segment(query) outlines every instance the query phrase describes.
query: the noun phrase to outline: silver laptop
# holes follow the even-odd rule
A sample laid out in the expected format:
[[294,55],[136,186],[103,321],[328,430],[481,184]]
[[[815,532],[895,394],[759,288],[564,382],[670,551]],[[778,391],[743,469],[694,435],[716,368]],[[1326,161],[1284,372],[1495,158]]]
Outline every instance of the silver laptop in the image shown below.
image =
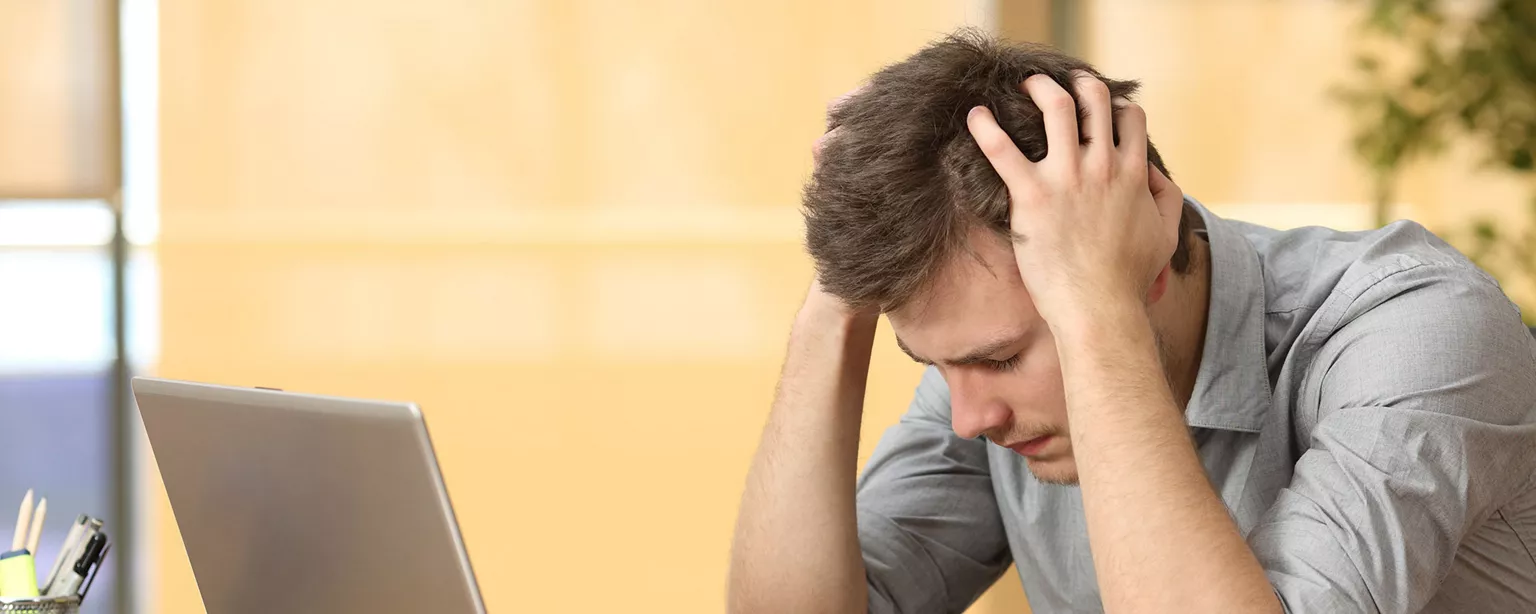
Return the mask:
[[135,377],[132,388],[208,614],[432,612],[438,614],[482,614],[485,610],[421,414],[415,404],[347,399]]

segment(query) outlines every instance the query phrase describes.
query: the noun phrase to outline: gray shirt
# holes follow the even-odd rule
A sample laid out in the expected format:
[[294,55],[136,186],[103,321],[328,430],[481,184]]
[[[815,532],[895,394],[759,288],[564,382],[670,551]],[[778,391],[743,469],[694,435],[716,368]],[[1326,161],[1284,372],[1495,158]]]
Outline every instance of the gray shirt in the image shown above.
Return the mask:
[[[1206,471],[1289,612],[1536,612],[1536,344],[1496,282],[1420,225],[1401,221],[1376,231],[1348,233],[1313,227],[1284,232],[1220,218],[1189,201],[1205,220],[1212,258],[1210,305],[1203,357],[1186,417]],[[873,612],[961,612],[1014,562],[1032,608],[1037,613],[1102,611],[1078,489],[1036,482],[1019,455],[980,440],[961,439],[952,432],[948,389],[937,370],[926,370],[908,412],[885,433],[858,484],[857,517]]]

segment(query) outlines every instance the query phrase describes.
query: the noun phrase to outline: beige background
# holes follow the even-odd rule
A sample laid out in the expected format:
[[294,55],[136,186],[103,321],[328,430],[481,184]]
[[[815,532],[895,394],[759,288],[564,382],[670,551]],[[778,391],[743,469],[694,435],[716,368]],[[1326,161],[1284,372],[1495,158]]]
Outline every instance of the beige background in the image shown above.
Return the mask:
[[[1017,3],[934,0],[746,3],[704,0],[448,2],[312,0],[161,0],[161,50],[163,343],[160,376],[422,402],[489,607],[498,612],[712,612],[721,610],[730,533],[743,476],[770,399],[788,325],[809,277],[796,208],[825,103],[883,65],[958,25],[1003,22],[1016,33],[1038,26]],[[1154,136],[1185,189],[1226,213],[1281,225],[1364,225],[1364,181],[1345,150],[1343,118],[1324,97],[1347,61],[1348,15],[1333,2],[1102,1],[1084,4],[1083,52],[1109,74],[1142,78]],[[1509,182],[1465,172],[1454,162],[1415,174],[1403,211],[1439,224],[1471,205],[1512,202]],[[918,371],[882,334],[876,350],[860,458],[905,406]],[[157,489],[155,612],[178,614],[203,611],[168,507]],[[1026,611],[1012,575],[972,610],[987,613]]]
[[[422,402],[490,610],[496,612],[707,612],[721,609],[729,539],[743,476],[771,396],[788,324],[809,278],[796,206],[825,103],[875,69],[958,25],[988,20],[981,7],[950,1],[726,3],[703,0],[666,2],[356,3],[328,0],[217,3],[162,1],[162,230],[163,376]],[[875,363],[863,455],[904,407],[919,370],[882,338]],[[160,505],[158,612],[199,612],[196,590],[168,508]]]
[[119,183],[114,152],[117,146],[114,84],[110,78],[112,52],[111,3],[101,0],[0,0],[0,137],[0,198],[106,198]]

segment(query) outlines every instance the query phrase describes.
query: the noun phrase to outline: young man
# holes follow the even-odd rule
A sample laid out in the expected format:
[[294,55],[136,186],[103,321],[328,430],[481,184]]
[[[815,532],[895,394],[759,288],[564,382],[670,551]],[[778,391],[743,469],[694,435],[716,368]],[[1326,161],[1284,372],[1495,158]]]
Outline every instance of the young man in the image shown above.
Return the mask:
[[[1137,84],[1104,79],[1084,63],[1040,46],[1007,46],[971,34],[944,40],[883,71],[834,110],[805,199],[808,245],[819,274],[795,323],[778,395],[746,485],[733,551],[729,604],[734,612],[960,612],[1014,562],[1034,612],[1536,612],[1536,344],[1495,282],[1424,228],[1406,221],[1363,234],[1312,228],[1284,232],[1221,219],[1183,195],[1147,138],[1145,115],[1128,99]],[[929,365],[907,414],[885,434],[857,484],[854,476],[863,391],[877,314],[883,312],[912,359]]]

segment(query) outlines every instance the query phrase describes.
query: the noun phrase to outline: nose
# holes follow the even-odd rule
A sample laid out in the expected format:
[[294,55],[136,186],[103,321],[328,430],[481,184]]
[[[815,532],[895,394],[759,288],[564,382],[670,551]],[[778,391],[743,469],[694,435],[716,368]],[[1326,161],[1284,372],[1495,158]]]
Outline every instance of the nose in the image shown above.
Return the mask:
[[970,369],[963,367],[949,370],[945,375],[949,387],[953,430],[958,436],[968,439],[975,438],[991,430],[1006,426],[1012,417],[1009,407],[990,391],[986,377],[980,373],[969,373]]

